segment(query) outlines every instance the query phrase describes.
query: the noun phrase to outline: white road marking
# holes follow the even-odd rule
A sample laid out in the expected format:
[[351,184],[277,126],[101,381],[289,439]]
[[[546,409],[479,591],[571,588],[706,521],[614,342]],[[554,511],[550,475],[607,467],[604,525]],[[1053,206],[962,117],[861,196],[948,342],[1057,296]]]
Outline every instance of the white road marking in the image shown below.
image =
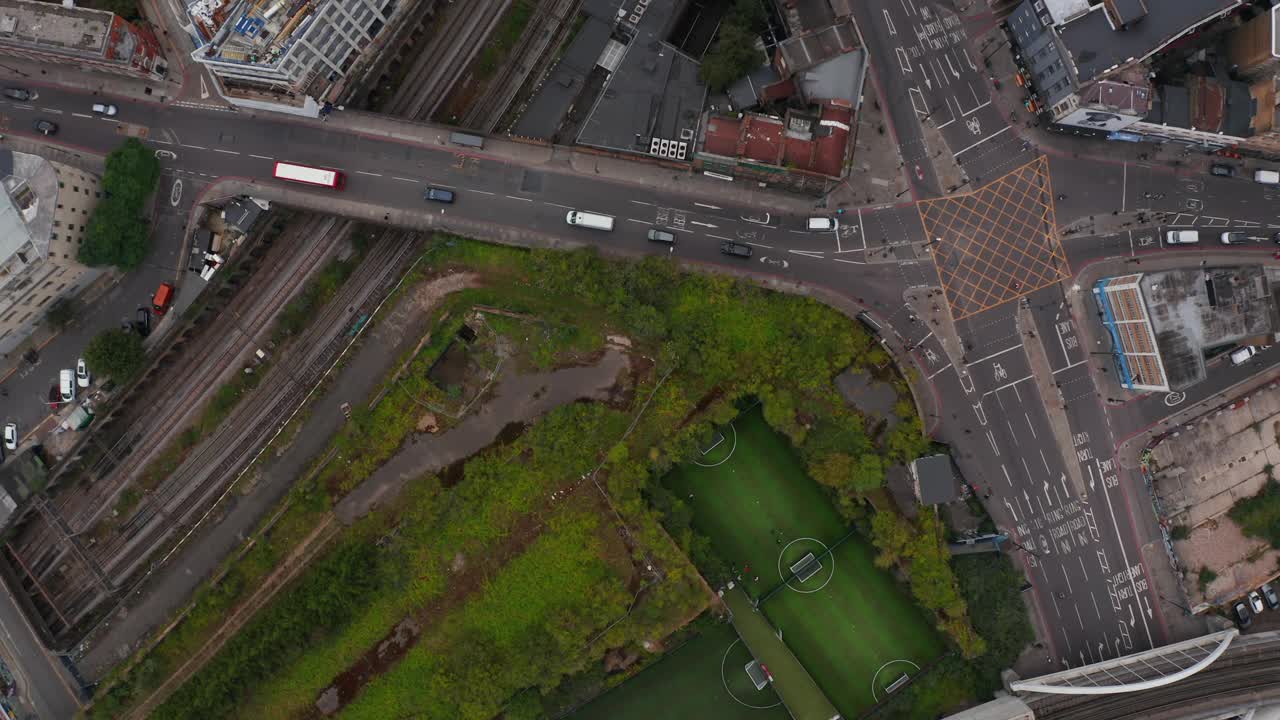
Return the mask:
[[[1077,555],[1078,560],[1080,564],[1082,572],[1087,582],[1088,578],[1089,580],[1089,575],[1087,571],[1086,567],[1083,561],[1082,556]],[[1096,605],[1096,598],[1095,600],[1095,607]]]
[[1023,345],[1017,345],[991,354],[987,356],[977,360],[965,363],[967,368],[985,361],[1016,350],[1022,349]]
[[[638,219],[630,218],[625,218],[627,221],[642,224],[649,225],[651,221]],[[565,207],[564,205],[559,207]]]
[[1004,127],[992,134],[955,153],[954,156],[956,157],[976,147],[981,144],[994,138],[1011,129],[1011,125],[1005,125]]
[[41,108],[42,112],[53,114],[63,114],[63,110],[51,108]]
[[1078,361],[1059,369],[1052,372],[1053,375],[1060,373],[1078,366],[1088,361],[1083,359]]
[[790,250],[787,252],[791,253],[796,254],[817,259],[821,259],[823,256],[823,252],[814,251],[794,250]]
[[696,206],[714,210],[720,210],[723,208],[716,206],[697,202],[692,203]]
[[1024,412],[1024,416],[1028,425],[1030,431],[1034,439],[1039,439],[1036,433],[1032,422],[1029,417],[1028,413]]
[[[529,198],[522,197],[510,195],[504,195],[509,199],[526,202],[533,202],[533,200]],[[404,179],[402,178],[394,178],[397,179]]]
[[[1127,556],[1126,544],[1119,530],[1111,500],[1109,490],[1104,483],[1102,493],[1106,501],[1109,513],[1120,549],[1122,557],[1126,570],[1132,567],[1129,562]],[[1144,614],[1142,617],[1149,647],[1156,647]],[[1133,573],[1125,572],[1129,579],[1134,598],[1141,597],[1133,577]]]
[[564,209],[572,210],[573,208],[569,206],[556,203],[544,201],[543,204],[544,204]]
[[1125,210],[1127,199],[1127,161],[1122,164],[1122,202],[1120,212],[1125,212]]
[[79,113],[72,113],[73,116],[76,117],[88,119],[92,119],[93,116],[91,115]]
[[847,260],[839,258],[832,258],[833,261],[840,262],[850,264],[865,265],[869,263],[861,261],[851,260]]
[[190,149],[205,150],[208,149],[202,146],[190,145],[185,145],[185,144],[181,146]]
[[248,156],[256,159],[273,160],[274,158],[267,156],[252,154]]
[[652,203],[642,201],[634,200],[629,200],[629,202],[636,204],[638,204],[648,206],[652,206]]
[[416,179],[396,176],[392,176],[393,179],[400,181],[412,183],[419,183],[420,181]]
[[732,239],[722,236],[712,234],[708,233],[707,237],[718,239],[726,241],[733,241]]
[[887,9],[882,9],[885,21],[888,28],[889,35],[896,35],[896,29],[888,12]]
[[214,148],[214,152],[233,155],[240,155],[241,153],[234,151],[223,149]]
[[1008,472],[1006,467],[1001,463],[1001,468],[1008,483],[1011,488],[1013,485],[1010,474]]
[[[743,241],[745,244],[750,245],[755,247],[759,247],[767,249],[773,249],[773,246],[766,245],[747,241]],[[791,252],[796,252],[795,250]]]
[[364,171],[356,171],[358,174],[375,177],[382,177],[381,174]]
[[492,196],[497,194],[496,193],[482,190],[473,189],[468,192],[471,192],[488,195]]

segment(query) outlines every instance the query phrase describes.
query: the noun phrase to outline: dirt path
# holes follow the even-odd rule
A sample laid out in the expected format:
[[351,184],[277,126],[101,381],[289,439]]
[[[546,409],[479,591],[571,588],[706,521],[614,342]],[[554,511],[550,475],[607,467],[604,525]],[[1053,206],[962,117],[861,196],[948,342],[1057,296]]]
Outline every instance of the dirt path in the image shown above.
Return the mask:
[[173,673],[143,702],[133,709],[127,718],[141,720],[147,717],[175,691],[219,652],[226,643],[263,607],[268,603],[321,553],[343,528],[330,512],[320,522],[269,575],[265,577],[253,594],[233,610],[206,643]]

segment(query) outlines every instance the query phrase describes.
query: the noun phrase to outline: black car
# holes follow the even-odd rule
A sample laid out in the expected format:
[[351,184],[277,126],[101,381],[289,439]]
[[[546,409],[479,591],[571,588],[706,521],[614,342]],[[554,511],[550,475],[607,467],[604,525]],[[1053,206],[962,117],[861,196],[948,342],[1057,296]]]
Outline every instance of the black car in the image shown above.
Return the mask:
[[139,307],[136,312],[136,316],[137,320],[134,324],[139,334],[144,338],[148,336],[151,330],[151,313],[149,308],[143,307]]
[[1234,177],[1236,174],[1236,169],[1234,166],[1221,164],[1212,164],[1210,167],[1210,173],[1215,176],[1226,177]]
[[1251,624],[1251,615],[1249,609],[1244,601],[1238,601],[1233,607],[1234,613],[1236,617],[1238,626],[1242,629],[1248,628]]
[[7,88],[3,90],[3,95],[10,99],[21,101],[30,101],[34,96],[32,92],[28,90],[20,88]]
[[720,252],[726,255],[744,258],[750,258],[752,254],[752,248],[748,245],[743,244],[730,241],[723,241],[720,246]]
[[447,189],[433,187],[429,187],[424,194],[424,200],[438,202],[449,204],[453,203],[455,199],[455,193]]
[[54,134],[58,131],[58,125],[52,122],[44,119],[37,119],[34,124],[34,129],[44,135],[48,136]]

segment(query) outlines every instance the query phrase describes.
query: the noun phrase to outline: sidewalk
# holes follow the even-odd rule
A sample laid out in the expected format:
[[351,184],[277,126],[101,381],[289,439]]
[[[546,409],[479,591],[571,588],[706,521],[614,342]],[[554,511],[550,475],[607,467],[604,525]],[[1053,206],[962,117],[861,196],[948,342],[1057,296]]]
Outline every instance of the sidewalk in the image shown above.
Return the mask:
[[118,98],[145,102],[168,103],[177,99],[181,84],[170,78],[162,81],[145,80],[138,78],[83,71],[73,66],[33,62],[7,56],[4,62],[5,75],[11,78],[10,82],[36,88],[53,86],[78,90],[107,98]]

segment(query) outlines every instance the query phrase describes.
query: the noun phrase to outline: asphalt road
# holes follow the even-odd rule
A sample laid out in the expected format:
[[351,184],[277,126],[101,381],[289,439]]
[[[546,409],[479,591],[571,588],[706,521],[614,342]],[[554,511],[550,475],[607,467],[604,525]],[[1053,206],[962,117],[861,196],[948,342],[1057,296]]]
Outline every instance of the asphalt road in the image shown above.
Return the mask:
[[[338,167],[348,174],[343,199],[428,213],[446,212],[507,228],[524,228],[632,252],[666,254],[822,287],[854,299],[904,335],[920,354],[935,357],[930,379],[943,411],[933,433],[960,449],[962,469],[990,496],[985,499],[999,523],[1018,536],[1043,622],[1054,631],[1054,653],[1060,663],[1073,666],[1166,642],[1139,548],[1145,498],[1141,484],[1111,463],[1115,441],[1131,429],[1106,418],[1093,382],[1065,340],[1079,329],[1059,330],[1060,289],[1045,289],[1028,298],[1039,335],[1064,342],[1059,355],[1048,351],[1051,377],[1058,380],[1073,447],[1058,447],[1044,396],[1039,392],[1011,302],[967,318],[957,328],[968,347],[963,364],[951,367],[937,339],[903,306],[903,291],[939,282],[927,254],[911,253],[872,262],[879,249],[917,247],[926,240],[916,210],[911,206],[846,212],[837,232],[808,233],[800,215],[773,214],[768,225],[751,221],[762,209],[697,202],[667,187],[626,187],[545,166],[529,167],[484,154],[464,154],[423,142],[394,141],[305,120],[121,101],[118,119],[87,115],[90,95],[44,87],[36,107],[0,103],[0,114],[17,134],[37,117],[50,117],[62,126],[53,142],[102,154],[117,145],[125,134],[145,135],[147,143],[174,156],[164,158],[166,192],[178,178],[191,185],[179,203],[191,203],[200,184],[222,176],[268,181],[276,159]],[[1241,179],[1185,178],[1164,169],[1081,157],[1053,156],[1050,168],[1060,224],[1080,220],[1087,227],[1063,242],[1072,269],[1106,257],[1164,250],[1156,230],[1100,236],[1090,234],[1088,219],[1147,210],[1173,226],[1240,227],[1260,234],[1279,220],[1272,190]],[[1010,167],[1009,133],[981,100],[974,53],[943,19],[941,45],[917,43],[910,72],[881,61],[879,71],[889,93],[906,93],[908,103],[889,102],[905,155],[920,118],[909,98],[924,76],[925,115],[950,109],[955,120],[940,129],[970,176],[988,179]],[[148,300],[157,282],[175,273],[180,208],[170,210],[153,260],[83,320],[83,333],[61,336],[44,349],[42,362],[55,369],[72,364],[86,338]],[[859,22],[876,58],[899,56],[888,32],[865,33],[878,7],[898,31],[928,26],[921,3],[891,0],[859,6]],[[572,207],[616,216],[613,234],[567,227],[563,216]],[[49,379],[37,374],[6,380],[12,398],[46,389]],[[427,206],[421,195],[429,184],[457,190],[460,200],[453,206]],[[753,245],[755,256],[742,262],[719,255],[718,246],[726,238]],[[646,242],[645,231],[654,225],[672,229],[680,238],[674,249]],[[1071,463],[1094,482],[1081,488],[1064,481]],[[918,190],[926,196],[940,191],[930,166]],[[1140,401],[1136,423],[1161,410],[1155,402]],[[1228,383],[1214,368],[1209,383]],[[1266,354],[1255,368],[1274,361]]]

